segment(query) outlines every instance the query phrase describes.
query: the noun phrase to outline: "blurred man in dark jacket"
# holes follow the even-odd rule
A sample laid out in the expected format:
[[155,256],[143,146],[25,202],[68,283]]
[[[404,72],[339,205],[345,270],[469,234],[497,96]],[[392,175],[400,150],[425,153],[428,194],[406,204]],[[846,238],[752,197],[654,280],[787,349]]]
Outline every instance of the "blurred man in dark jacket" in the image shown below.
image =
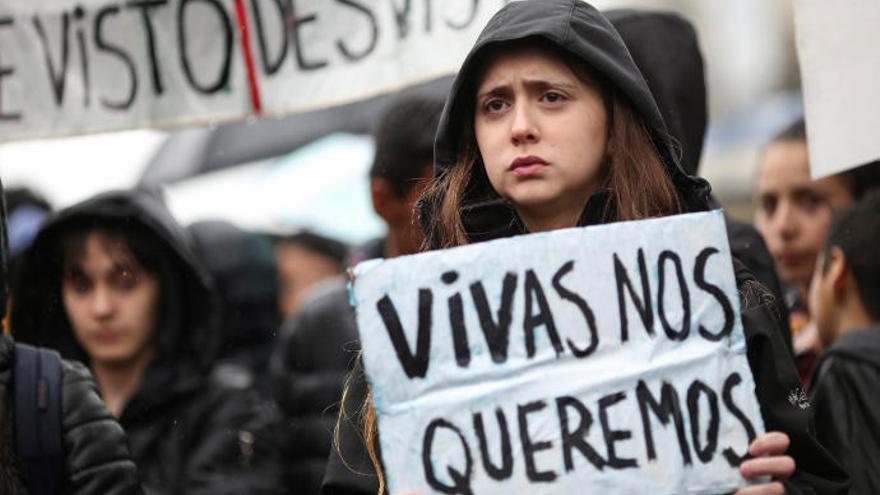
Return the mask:
[[809,307],[825,349],[818,362],[811,380],[811,398],[815,408],[817,436],[824,446],[834,454],[851,476],[853,494],[880,493],[880,408],[876,407],[877,391],[880,386],[880,259],[876,256],[880,241],[880,195],[875,194],[840,214],[831,225],[825,247],[817,262],[809,292]]
[[[123,430],[102,402],[89,371],[80,363],[61,361],[61,432],[64,449],[64,460],[59,485],[61,492],[74,495],[87,495],[98,493],[113,495],[142,494],[136,467],[131,458]],[[4,334],[0,338],[0,493],[11,495],[26,494],[30,482],[26,468],[17,452],[15,439],[17,430],[12,413],[15,409],[14,395],[16,350],[11,338]],[[2,185],[0,185],[0,301],[6,301],[8,257],[6,211],[2,196]],[[0,306],[0,320],[6,315],[6,304]]]
[[210,280],[192,255],[183,232],[158,198],[144,192],[125,191],[102,194],[60,212],[45,224],[24,259],[11,318],[14,334],[23,341],[56,349],[65,357],[84,361],[94,373],[104,399],[125,430],[147,493],[227,494],[279,492],[277,462],[269,443],[261,442],[262,419],[253,396],[247,391],[224,387],[208,379],[216,334]]
[[230,373],[233,366],[241,367],[246,374],[234,373],[243,377],[249,375],[258,386],[267,375],[269,358],[276,342],[276,337],[281,321],[277,309],[278,291],[276,265],[271,242],[258,234],[245,231],[226,221],[202,221],[191,224],[187,229],[194,241],[194,249],[215,282],[220,307],[219,340],[217,364]]
[[[304,303],[299,314],[286,321],[282,329],[282,342],[272,360],[273,385],[276,399],[289,418],[288,465],[289,486],[295,486],[303,493],[319,493],[332,443],[332,434],[345,377],[357,350],[357,330],[345,280],[338,278],[317,286]],[[443,102],[439,99],[410,95],[400,99],[386,111],[376,130],[376,153],[370,174],[372,199],[375,210],[388,224],[388,233],[385,238],[368,244],[356,250],[352,263],[375,257],[391,257],[418,252],[423,239],[414,217],[414,205],[432,171],[433,139]]]
[[303,230],[278,238],[275,244],[275,257],[277,261],[278,279],[278,306],[282,318],[292,317],[297,313],[313,288],[322,282],[341,275],[344,271],[348,258],[348,245],[335,239],[306,230]]

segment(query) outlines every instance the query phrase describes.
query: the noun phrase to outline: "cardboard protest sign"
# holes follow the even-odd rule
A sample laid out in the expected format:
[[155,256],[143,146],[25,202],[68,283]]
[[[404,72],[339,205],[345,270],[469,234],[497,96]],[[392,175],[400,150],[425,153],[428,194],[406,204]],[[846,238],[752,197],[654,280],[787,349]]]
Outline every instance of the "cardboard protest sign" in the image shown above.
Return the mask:
[[366,369],[378,418],[383,463],[390,493],[649,493],[653,495],[726,493],[746,484],[736,470],[752,438],[764,431],[748,361],[723,215],[718,211],[535,234],[356,266],[353,292]]
[[880,24],[880,4],[875,0],[849,0],[833,7],[821,0],[796,0],[795,5],[796,37],[804,99],[812,178],[819,178],[846,170],[880,159],[880,140],[877,136],[880,125],[880,57],[877,48],[877,28]]
[[167,127],[262,115],[280,115],[355,100],[454,72],[489,18],[509,0],[104,0],[3,0],[0,4],[0,141],[142,127]]

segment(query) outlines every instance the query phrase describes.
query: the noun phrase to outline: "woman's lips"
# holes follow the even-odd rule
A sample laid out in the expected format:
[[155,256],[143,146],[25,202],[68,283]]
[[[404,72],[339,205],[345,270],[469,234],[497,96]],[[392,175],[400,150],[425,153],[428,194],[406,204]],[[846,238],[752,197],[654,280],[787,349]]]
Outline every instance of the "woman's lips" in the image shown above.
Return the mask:
[[509,166],[509,170],[519,177],[530,177],[538,174],[547,166],[547,162],[541,158],[536,156],[526,156],[514,159]]

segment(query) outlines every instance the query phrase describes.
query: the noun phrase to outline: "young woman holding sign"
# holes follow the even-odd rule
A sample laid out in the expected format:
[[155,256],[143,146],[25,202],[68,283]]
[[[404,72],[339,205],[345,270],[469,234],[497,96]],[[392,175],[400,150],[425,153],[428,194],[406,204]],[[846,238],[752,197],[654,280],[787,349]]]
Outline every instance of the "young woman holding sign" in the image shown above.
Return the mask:
[[[663,216],[708,209],[709,184],[683,173],[656,103],[618,33],[599,12],[579,0],[512,2],[492,18],[465,60],[448,98],[435,143],[437,181],[420,203],[421,220],[429,249],[440,249],[531,232]],[[778,360],[785,352],[765,290],[738,264],[736,273],[744,304],[742,316],[749,344],[749,360],[756,380],[758,397],[769,433],[758,436],[749,447],[752,458],[739,465],[744,478],[768,477],[769,481],[747,487],[739,493],[838,493],[846,490],[846,477],[810,434],[811,414],[802,396],[793,362]],[[378,466],[375,417],[368,403],[360,424],[372,460]],[[329,493],[345,492],[332,470],[337,469],[331,460],[324,490]],[[350,445],[344,420],[340,422],[343,462],[351,459],[345,451]]]

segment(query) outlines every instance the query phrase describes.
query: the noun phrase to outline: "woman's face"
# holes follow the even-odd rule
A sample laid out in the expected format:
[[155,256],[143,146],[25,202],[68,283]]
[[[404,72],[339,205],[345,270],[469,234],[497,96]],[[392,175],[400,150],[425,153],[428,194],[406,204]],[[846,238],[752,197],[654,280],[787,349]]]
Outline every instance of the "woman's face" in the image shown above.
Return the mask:
[[498,194],[512,201],[529,230],[536,231],[575,225],[590,195],[601,183],[607,138],[607,112],[598,83],[581,80],[557,54],[535,47],[500,53],[491,60],[477,90],[474,123],[476,139],[490,183]]
[[81,248],[65,254],[62,285],[62,297],[67,316],[76,338],[94,364],[111,365],[126,365],[152,352],[154,330],[159,301],[160,292],[158,279],[140,265],[122,241],[97,230],[86,235]]

